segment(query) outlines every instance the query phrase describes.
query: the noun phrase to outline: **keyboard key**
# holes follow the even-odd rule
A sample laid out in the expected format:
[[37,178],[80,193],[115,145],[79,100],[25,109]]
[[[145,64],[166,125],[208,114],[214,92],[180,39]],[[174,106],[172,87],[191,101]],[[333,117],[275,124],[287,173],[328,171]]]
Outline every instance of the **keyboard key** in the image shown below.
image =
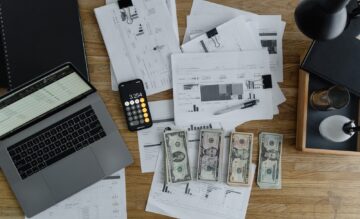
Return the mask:
[[65,144],[67,142],[66,138],[63,138],[60,140],[61,144]]
[[46,161],[46,163],[48,166],[58,161],[59,160],[64,159],[62,158],[66,157],[71,154],[75,152],[75,149],[67,149],[69,150],[65,151],[59,155],[56,156]]
[[42,157],[38,157],[40,158],[37,158],[37,162],[39,163],[43,162],[43,158]]
[[16,165],[14,166],[20,167],[26,164],[26,162],[23,158],[22,160],[20,160],[14,164]]
[[97,127],[93,129],[90,131],[91,136],[92,135],[95,135],[103,130],[102,129],[101,127]]
[[99,134],[101,138],[105,137],[106,135],[107,134],[103,131],[102,130]]
[[44,169],[46,167],[45,163],[39,163],[38,166],[39,170]]
[[50,131],[51,135],[54,135],[58,132],[54,129],[53,129]]
[[37,165],[37,161],[35,160],[34,159],[31,163],[32,166],[36,166]]
[[45,154],[43,157],[43,158],[45,161],[49,159],[50,158],[48,154]]

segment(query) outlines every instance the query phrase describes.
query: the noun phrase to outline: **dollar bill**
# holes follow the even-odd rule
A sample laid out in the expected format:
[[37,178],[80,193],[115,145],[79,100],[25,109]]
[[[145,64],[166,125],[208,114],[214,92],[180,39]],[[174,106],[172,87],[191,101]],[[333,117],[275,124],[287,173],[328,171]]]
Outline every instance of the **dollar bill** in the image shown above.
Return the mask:
[[253,133],[247,133],[233,132],[231,135],[229,151],[228,170],[227,180],[227,184],[235,186],[249,185],[250,167],[252,160],[253,138]]
[[187,135],[186,131],[168,131],[164,133],[164,139],[165,157],[166,173],[167,177],[166,178],[169,183],[176,183],[190,181],[191,179],[191,173],[187,148]]
[[200,139],[198,155],[197,178],[197,180],[215,181],[219,181],[219,173],[221,161],[223,144],[224,144],[224,136],[222,130],[200,130]]
[[259,165],[257,181],[258,186],[262,189],[281,189],[281,159],[282,149],[283,135],[271,133],[261,133],[259,136]]

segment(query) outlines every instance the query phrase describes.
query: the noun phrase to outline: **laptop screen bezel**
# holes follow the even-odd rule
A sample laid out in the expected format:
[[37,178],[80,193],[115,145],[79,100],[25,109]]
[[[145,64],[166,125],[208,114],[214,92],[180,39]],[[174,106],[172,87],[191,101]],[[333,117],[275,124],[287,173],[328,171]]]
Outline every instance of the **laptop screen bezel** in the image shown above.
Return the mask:
[[45,78],[50,75],[55,74],[61,70],[62,69],[69,68],[81,78],[91,89],[76,97],[58,106],[39,116],[35,117],[35,118],[4,134],[0,136],[0,141],[12,136],[37,123],[40,121],[45,119],[66,108],[70,105],[72,105],[77,102],[89,95],[97,91],[95,87],[80,74],[78,70],[70,63],[66,63],[53,69],[37,77],[30,81],[23,84],[15,89],[0,97],[0,101],[27,87],[28,87]]

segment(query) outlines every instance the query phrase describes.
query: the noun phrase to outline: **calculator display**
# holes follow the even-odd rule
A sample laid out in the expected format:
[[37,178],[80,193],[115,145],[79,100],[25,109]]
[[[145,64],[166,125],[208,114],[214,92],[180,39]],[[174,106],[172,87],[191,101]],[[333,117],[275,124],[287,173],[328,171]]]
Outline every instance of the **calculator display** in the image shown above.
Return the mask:
[[132,81],[121,83],[119,86],[119,90],[122,103],[124,110],[125,116],[127,120],[128,127],[130,131],[135,131],[147,128],[152,126],[151,115],[149,110],[148,105],[147,99],[143,84],[141,80],[137,79]]

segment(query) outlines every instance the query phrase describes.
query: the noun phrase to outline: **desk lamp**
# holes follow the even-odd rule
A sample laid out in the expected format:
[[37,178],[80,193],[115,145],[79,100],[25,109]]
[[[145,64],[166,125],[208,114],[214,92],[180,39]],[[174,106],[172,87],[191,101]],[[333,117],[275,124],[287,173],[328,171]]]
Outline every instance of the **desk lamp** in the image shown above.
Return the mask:
[[297,7],[295,11],[295,20],[298,27],[306,36],[312,39],[321,41],[334,39],[342,33],[352,18],[353,18],[360,14],[360,6],[348,14],[346,7],[351,0],[302,0]]

